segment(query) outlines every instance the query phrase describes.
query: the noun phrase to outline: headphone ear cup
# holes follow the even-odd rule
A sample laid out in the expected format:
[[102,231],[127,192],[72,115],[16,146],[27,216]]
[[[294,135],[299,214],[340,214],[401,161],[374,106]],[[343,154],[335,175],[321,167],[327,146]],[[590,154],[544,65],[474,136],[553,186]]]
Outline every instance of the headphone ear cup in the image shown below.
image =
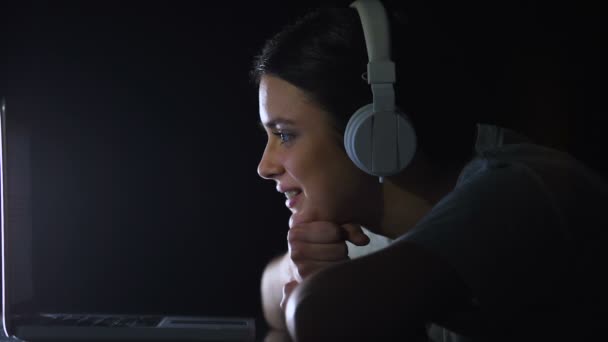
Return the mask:
[[417,136],[415,130],[406,114],[400,111],[396,111],[395,114],[397,117],[397,139],[398,169],[394,172],[397,173],[406,168],[412,161],[416,153],[417,147]]
[[[394,132],[383,132],[374,127],[374,119],[373,104],[367,104],[356,111],[350,119],[347,125],[344,136],[344,145],[349,158],[353,161],[355,165],[368,174],[381,177],[396,174],[408,166],[415,154],[417,146],[417,140],[414,128],[409,121],[404,113],[398,111],[392,114],[396,119],[395,126],[396,134],[388,134]],[[380,172],[374,171],[374,158],[376,163],[389,158],[394,168]],[[395,146],[394,155],[386,155],[391,153],[382,149],[374,155],[374,146],[388,146],[386,145]],[[393,139],[390,141],[384,141],[387,139]]]
[[[371,118],[373,114],[373,104],[367,104],[356,111],[349,120],[345,130],[344,139],[344,143],[346,151],[349,157],[354,163],[358,167],[365,172],[369,174],[373,174],[372,167],[372,138],[371,134],[372,130],[372,122]],[[370,134],[367,136],[363,136],[366,134]]]

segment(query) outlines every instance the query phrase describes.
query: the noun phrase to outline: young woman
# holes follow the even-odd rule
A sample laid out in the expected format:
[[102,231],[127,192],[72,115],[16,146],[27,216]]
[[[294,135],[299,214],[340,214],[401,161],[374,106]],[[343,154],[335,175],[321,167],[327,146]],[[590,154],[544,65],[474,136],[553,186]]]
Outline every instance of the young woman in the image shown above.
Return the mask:
[[484,37],[468,36],[468,27],[442,27],[436,23],[444,17],[421,8],[410,8],[407,17],[390,14],[392,53],[397,69],[396,102],[414,128],[417,148],[412,161],[401,171],[381,181],[357,167],[344,149],[344,133],[348,120],[357,109],[373,100],[365,72],[368,58],[360,16],[353,8],[322,9],[308,14],[270,39],[256,59],[253,75],[259,90],[259,116],[269,138],[258,168],[259,176],[273,181],[292,213],[287,240],[288,252],[269,263],[262,277],[262,302],[268,324],[275,329],[286,329],[295,341],[384,340],[485,341],[546,339],[555,336],[580,336],[590,332],[596,317],[590,308],[601,291],[602,244],[606,235],[600,227],[607,225],[601,210],[608,202],[608,186],[600,177],[565,153],[538,145],[511,130],[489,124],[497,113],[517,110],[517,105],[508,101],[513,84],[505,84],[509,66],[501,50],[479,43]]

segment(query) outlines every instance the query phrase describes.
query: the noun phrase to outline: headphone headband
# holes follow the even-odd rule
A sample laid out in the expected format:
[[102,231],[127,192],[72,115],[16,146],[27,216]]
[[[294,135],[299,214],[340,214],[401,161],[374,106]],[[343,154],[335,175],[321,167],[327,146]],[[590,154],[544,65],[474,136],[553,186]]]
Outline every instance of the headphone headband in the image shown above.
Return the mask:
[[[374,98],[374,111],[394,110],[394,93],[391,86],[396,82],[395,70],[395,66],[390,56],[390,33],[387,14],[384,8],[380,2],[376,0],[357,0],[349,6],[357,10],[362,24],[368,57],[367,72],[367,82],[371,85]],[[386,86],[390,84],[390,89]]]
[[416,146],[416,136],[414,130],[406,116],[398,110],[395,104],[395,98],[394,85],[396,81],[395,65],[391,59],[389,20],[387,14],[380,0],[357,0],[349,6],[357,10],[362,25],[368,57],[367,72],[367,80],[371,87],[373,98],[373,103],[365,105],[353,114],[347,125],[344,137],[345,148],[350,158],[360,169],[369,174],[379,177],[381,183],[384,177],[398,173],[409,164],[415,154]]

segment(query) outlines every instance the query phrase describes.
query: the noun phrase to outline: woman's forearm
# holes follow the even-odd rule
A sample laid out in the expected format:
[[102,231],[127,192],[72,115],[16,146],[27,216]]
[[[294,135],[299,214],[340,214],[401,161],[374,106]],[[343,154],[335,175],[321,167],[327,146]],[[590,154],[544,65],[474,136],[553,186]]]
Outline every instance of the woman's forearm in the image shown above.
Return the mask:
[[416,341],[425,336],[424,325],[431,317],[445,309],[457,304],[464,294],[460,281],[444,262],[416,246],[405,243],[399,243],[377,253],[330,267],[307,279],[294,291],[286,306],[287,325],[290,335],[297,341],[334,341],[340,339],[369,340],[389,338]]
[[283,286],[290,280],[289,275],[289,271],[287,263],[287,256],[284,254],[272,260],[266,267],[263,273],[261,281],[261,291],[262,305],[265,318],[271,328],[279,330],[285,330],[285,320],[283,312],[280,305],[283,295]]

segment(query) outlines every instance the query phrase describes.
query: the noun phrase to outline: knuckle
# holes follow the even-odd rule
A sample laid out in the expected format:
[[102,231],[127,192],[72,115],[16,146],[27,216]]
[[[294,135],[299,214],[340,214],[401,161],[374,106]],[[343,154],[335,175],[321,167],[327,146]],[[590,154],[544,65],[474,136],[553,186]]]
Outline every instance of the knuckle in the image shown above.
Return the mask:
[[332,224],[328,222],[318,222],[316,225],[317,230],[321,232],[325,232],[325,233],[329,232],[333,230]]
[[343,236],[342,232],[338,226],[333,225],[328,229],[327,233],[328,235],[332,240],[333,241],[338,241],[343,239]]
[[340,235],[340,231],[337,226],[334,225],[328,222],[319,222],[315,227],[314,232],[320,237],[324,237],[321,239],[328,241],[335,241],[339,239]]
[[303,259],[304,255],[302,246],[298,245],[292,245],[294,244],[290,245],[289,254],[290,252],[290,258],[295,261]]
[[294,241],[296,236],[297,236],[297,231],[292,228],[287,233],[287,241],[289,242]]
[[344,235],[339,231],[334,231],[332,237],[333,241],[343,241],[344,239]]
[[290,259],[294,261],[298,260],[299,256],[299,253],[297,249],[295,249],[291,248],[289,254],[290,252]]

